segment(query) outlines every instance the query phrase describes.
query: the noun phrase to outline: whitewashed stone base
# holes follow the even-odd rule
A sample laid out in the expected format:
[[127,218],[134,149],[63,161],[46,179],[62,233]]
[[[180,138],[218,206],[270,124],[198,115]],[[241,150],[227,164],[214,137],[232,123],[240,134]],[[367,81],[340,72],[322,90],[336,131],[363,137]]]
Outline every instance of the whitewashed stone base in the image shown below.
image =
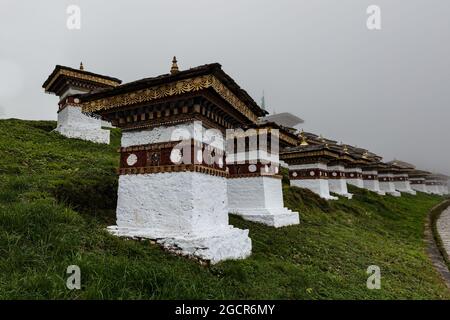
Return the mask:
[[425,193],[429,193],[425,184],[411,184],[411,188],[416,191]]
[[328,166],[329,176],[330,177],[328,181],[329,185],[330,192],[335,193],[342,196],[349,198],[347,199],[352,199],[353,195],[353,194],[349,193],[347,187],[347,182],[345,178],[346,177],[341,177],[337,176],[340,174],[344,174],[345,170],[344,166],[342,165],[330,165],[332,166]]
[[437,185],[426,185],[426,188],[429,194],[435,194],[439,195],[440,193]]
[[290,182],[291,186],[294,186],[308,189],[317,194],[322,198],[326,199],[327,200],[337,200],[338,198],[331,195],[330,193],[328,179],[292,179]]
[[364,188],[368,190],[376,193],[380,195],[385,195],[386,193],[386,192],[381,190],[380,187],[379,181],[375,179],[376,180],[363,180],[363,184]]
[[394,185],[396,190],[402,193],[407,193],[412,195],[416,195],[418,193],[412,189],[410,184],[409,181],[394,181]]
[[81,112],[81,107],[77,107],[68,105],[58,113],[58,121],[57,128],[54,130],[66,137],[80,139],[97,143],[108,144],[110,143],[110,131],[101,128],[102,124],[101,120],[87,116]]
[[443,185],[441,185],[439,186],[439,190],[441,194],[442,195],[447,195],[448,193],[448,187]]
[[364,188],[364,183],[362,179],[347,179],[347,183],[351,184],[352,185],[360,188]]
[[346,179],[330,179],[328,180],[330,192],[335,193],[342,196],[349,198],[347,199],[352,199],[353,195],[354,194],[349,193],[347,189],[347,184]]
[[379,181],[380,189],[385,192],[385,193],[396,197],[400,197],[401,195],[401,193],[395,190],[395,188],[394,183],[390,181],[388,182]]
[[223,260],[232,259],[243,259],[251,254],[251,240],[248,236],[248,230],[241,230],[228,225],[227,182],[226,178],[194,172],[177,172],[173,173],[139,174],[135,175],[120,175],[119,182],[117,212],[117,225],[108,229],[116,235],[134,238],[138,237],[151,239],[172,250],[184,255],[190,255],[216,263]]
[[[347,183],[357,187],[362,188],[364,187],[363,179],[361,178],[357,178],[355,175],[354,179],[352,176],[347,176],[347,180],[346,178]],[[353,175],[355,173],[362,174],[362,169],[360,168],[345,168],[346,175],[347,174]]]
[[284,208],[282,192],[282,185],[281,180],[273,177],[267,177],[262,176],[258,177],[254,177],[232,178],[228,179],[227,184],[228,192],[229,212],[241,216],[245,219],[254,222],[262,223],[270,226],[277,227],[299,224],[299,214],[288,209]]
[[203,260],[209,261],[213,264],[217,263],[221,261],[233,259],[233,260],[244,259],[251,255],[252,244],[251,240],[248,236],[248,230],[242,230],[229,226],[226,228],[207,236],[197,236],[192,235],[169,237],[162,234],[156,234],[154,229],[136,228],[131,228],[111,226],[107,228],[109,232],[116,236],[137,239],[151,239],[168,250],[181,255],[193,257]]
[[345,167],[342,165],[337,165],[332,165],[328,166],[328,176],[330,177],[328,181],[328,187],[330,188],[330,192],[332,192],[349,199],[353,198],[353,194],[349,193],[347,189],[347,181],[344,176],[339,177],[340,174],[344,175],[345,173]]

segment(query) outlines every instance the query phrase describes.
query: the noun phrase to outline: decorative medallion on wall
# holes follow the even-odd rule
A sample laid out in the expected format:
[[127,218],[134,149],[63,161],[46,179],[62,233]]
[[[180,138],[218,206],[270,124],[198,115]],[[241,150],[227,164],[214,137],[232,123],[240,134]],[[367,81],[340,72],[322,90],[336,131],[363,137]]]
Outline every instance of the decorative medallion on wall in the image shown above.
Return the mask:
[[127,159],[126,161],[128,166],[133,166],[137,163],[138,159],[136,155],[137,154],[130,154]]

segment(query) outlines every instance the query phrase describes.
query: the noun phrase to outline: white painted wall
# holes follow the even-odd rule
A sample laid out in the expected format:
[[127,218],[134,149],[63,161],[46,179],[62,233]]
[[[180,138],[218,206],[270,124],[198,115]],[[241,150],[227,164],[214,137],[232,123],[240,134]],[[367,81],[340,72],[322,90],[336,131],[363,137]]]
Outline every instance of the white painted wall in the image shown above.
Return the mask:
[[[363,187],[368,190],[378,193],[380,195],[385,195],[385,192],[380,189],[380,187],[378,179],[363,179]],[[374,170],[370,170],[364,171],[363,169],[363,174],[368,175],[376,176],[378,175],[378,171]]]
[[336,179],[331,178],[333,175],[333,171],[338,172],[345,172],[345,169],[343,165],[337,165],[333,166],[328,166],[329,176],[330,177],[328,181],[329,185],[329,191],[347,197],[350,199],[352,198],[352,194],[349,193],[347,187],[347,182],[345,177],[343,177]]
[[[357,187],[362,188],[364,187],[364,183],[362,178],[356,178],[356,175],[355,178],[351,177],[347,177],[347,183],[348,183]],[[345,168],[345,172],[350,173],[362,173],[362,169],[360,168]]]
[[290,182],[292,187],[293,186],[294,186],[308,189],[317,194],[321,197],[328,200],[336,200],[337,198],[330,195],[328,180],[329,179],[292,179]]
[[275,227],[280,227],[299,223],[299,214],[288,209],[284,208],[281,179],[264,176],[254,177],[230,178],[227,182],[228,189],[229,211],[232,213],[237,214],[248,220],[261,223]]
[[386,177],[387,178],[393,178],[393,174],[388,173],[386,174],[379,174],[378,179],[379,177],[379,183],[380,189],[388,194],[399,197],[400,195],[401,197],[401,193],[395,190],[395,186],[393,181],[383,181],[382,179]]
[[[328,183],[328,179],[291,179],[290,182],[291,186],[294,186],[308,189],[317,194],[321,197],[328,200],[336,200],[337,198],[330,195],[329,185]],[[320,169],[325,171],[329,171],[328,170],[327,164],[323,163],[310,163],[312,164],[291,165],[288,170],[295,170],[316,169]]]
[[56,131],[69,138],[75,138],[90,141],[97,143],[109,144],[110,140],[110,131],[101,128],[101,120],[87,116],[81,112],[81,107],[68,105],[58,113],[58,121]]
[[207,138],[211,135],[207,135],[207,129],[209,133],[216,134],[213,142],[211,145],[220,150],[224,150],[224,142],[222,134],[218,130],[208,129],[202,126],[200,122],[192,122],[175,125],[176,126],[162,126],[136,131],[124,131],[122,134],[122,147],[128,147],[138,145],[149,144],[173,141],[177,141],[187,139],[193,139],[200,142],[207,142]]
[[117,215],[117,226],[122,227],[144,228],[159,236],[186,236],[191,234],[202,235],[212,234],[228,225],[228,214],[226,190],[226,178],[218,177],[195,172],[177,172],[173,173],[139,174],[133,175],[121,175],[119,179],[119,185]]
[[[128,175],[121,175],[119,179],[117,214],[117,225],[109,227],[110,232],[118,236],[131,237],[140,237],[153,239],[165,247],[184,255],[191,255],[214,263],[228,259],[241,259],[251,255],[251,241],[248,235],[248,230],[242,230],[235,228],[228,224],[228,211],[227,182],[226,178],[195,172],[170,172],[164,173]],[[200,139],[205,128],[192,123],[168,127],[158,127],[151,129],[124,132],[122,139],[122,147],[178,140],[187,134]],[[174,132],[180,133],[174,138]]]
[[406,180],[400,181],[394,181],[394,186],[396,190],[400,192],[407,193],[411,194],[416,195],[416,193],[411,187],[409,180],[407,180],[408,178],[408,174],[394,174],[394,177],[398,178],[401,177],[405,179]]

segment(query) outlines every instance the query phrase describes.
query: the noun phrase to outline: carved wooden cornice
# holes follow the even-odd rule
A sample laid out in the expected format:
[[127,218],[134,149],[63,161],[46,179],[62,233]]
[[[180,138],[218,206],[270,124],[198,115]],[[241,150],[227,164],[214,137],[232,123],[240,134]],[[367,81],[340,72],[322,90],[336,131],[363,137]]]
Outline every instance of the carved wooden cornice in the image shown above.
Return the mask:
[[143,103],[163,98],[206,89],[211,88],[232,106],[242,114],[255,123],[258,118],[250,108],[244,103],[220,81],[214,75],[204,75],[188,79],[181,80],[171,83],[139,90],[114,96],[91,101],[87,101],[81,104],[84,112],[99,112],[120,107]]
[[53,84],[59,77],[60,76],[65,76],[74,78],[87,81],[90,81],[108,86],[115,87],[119,85],[120,84],[119,82],[97,76],[92,75],[90,74],[86,74],[82,72],[78,72],[64,69],[60,69],[55,75],[45,88],[46,91],[50,90],[49,89]]

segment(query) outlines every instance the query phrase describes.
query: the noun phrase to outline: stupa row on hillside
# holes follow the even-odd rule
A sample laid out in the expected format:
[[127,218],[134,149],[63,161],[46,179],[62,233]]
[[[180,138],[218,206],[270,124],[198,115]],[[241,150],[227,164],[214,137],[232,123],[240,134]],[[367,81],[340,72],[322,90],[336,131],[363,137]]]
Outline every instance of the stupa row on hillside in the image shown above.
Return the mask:
[[276,227],[299,224],[299,214],[284,207],[280,167],[287,167],[291,185],[309,189],[325,199],[335,199],[339,196],[352,197],[347,188],[348,183],[377,193],[399,196],[403,193],[413,194],[417,191],[447,195],[448,191],[444,184],[448,177],[417,170],[411,165],[398,161],[383,163],[381,157],[366,150],[343,144],[291,128],[302,119],[286,114],[271,117],[216,63],[180,71],[174,57],[170,73],[123,84],[118,79],[86,71],[81,64],[79,70],[57,65],[43,85],[45,91],[59,96],[58,120],[57,131],[65,136],[101,143],[109,143],[109,130],[102,128],[102,120],[122,130],[120,154],[117,214],[117,225],[108,228],[112,234],[125,237],[153,239],[170,250],[214,263],[228,259],[241,259],[250,255],[252,244],[247,230],[238,229],[228,224],[228,213],[235,213],[248,220]]

